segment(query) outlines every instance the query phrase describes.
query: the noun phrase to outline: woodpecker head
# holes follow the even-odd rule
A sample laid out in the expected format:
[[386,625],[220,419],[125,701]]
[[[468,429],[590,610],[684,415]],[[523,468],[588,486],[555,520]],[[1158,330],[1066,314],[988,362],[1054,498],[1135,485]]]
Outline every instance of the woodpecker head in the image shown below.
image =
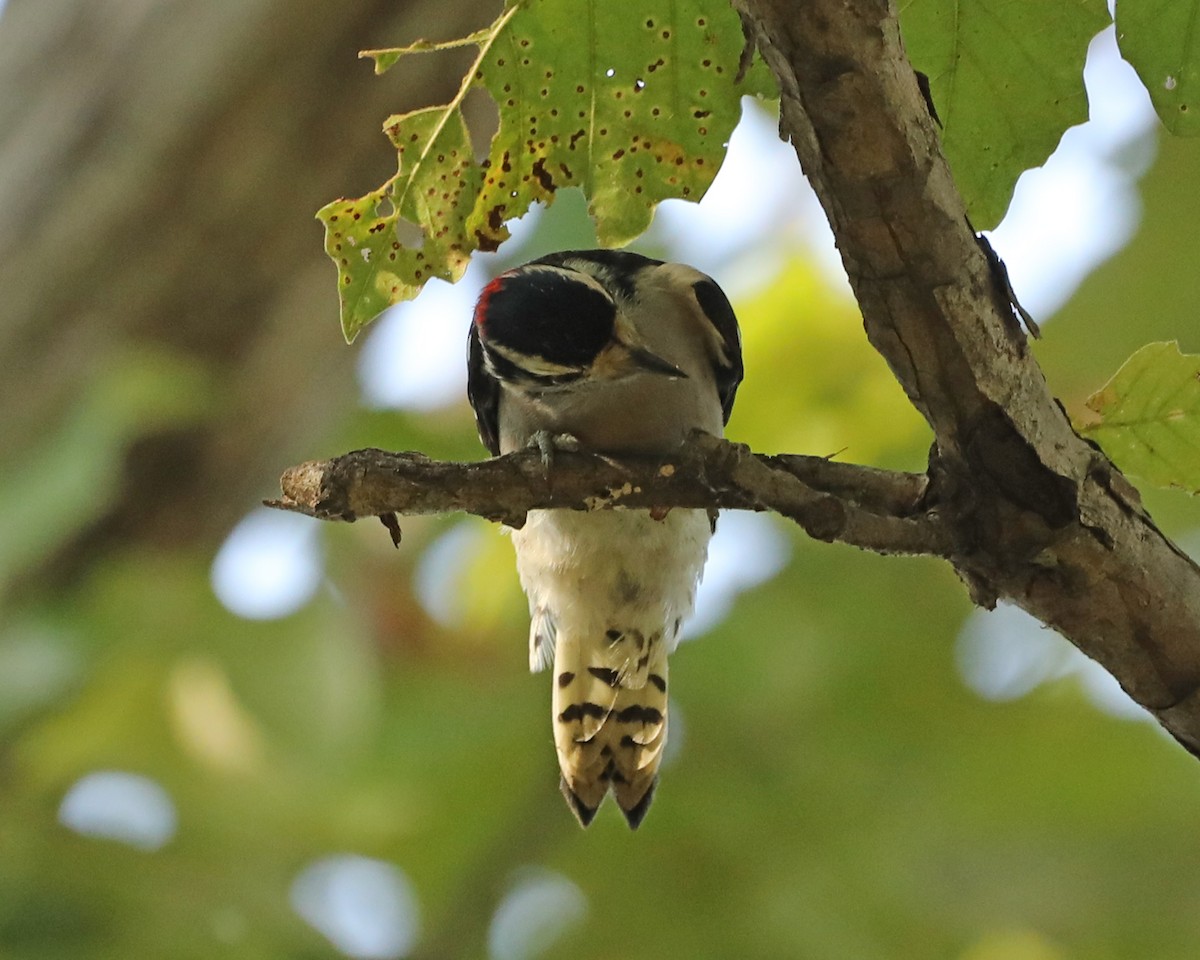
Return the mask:
[[660,263],[635,254],[604,250],[599,259],[593,251],[586,257],[557,253],[501,274],[484,289],[475,308],[473,337],[477,337],[487,369],[494,377],[519,389],[544,391],[647,373],[682,379],[687,375],[675,365],[651,351],[626,318],[624,308],[633,295],[632,280],[639,271]]
[[[653,412],[659,425],[673,416],[689,419],[688,403],[707,404],[708,371],[724,421],[728,419],[742,374],[740,339],[732,307],[713,279],[687,265],[666,263],[626,251],[589,250],[554,253],[500,275],[484,289],[477,303],[468,340],[468,394],[483,443],[496,456],[500,451],[501,420],[522,406],[503,403],[505,393],[522,395],[541,411],[572,409],[572,417],[587,416],[589,409],[621,412],[614,404],[625,389],[624,381],[637,375],[655,378],[655,383],[631,383],[629,396],[655,397]],[[637,433],[638,409],[622,411],[630,430]]]

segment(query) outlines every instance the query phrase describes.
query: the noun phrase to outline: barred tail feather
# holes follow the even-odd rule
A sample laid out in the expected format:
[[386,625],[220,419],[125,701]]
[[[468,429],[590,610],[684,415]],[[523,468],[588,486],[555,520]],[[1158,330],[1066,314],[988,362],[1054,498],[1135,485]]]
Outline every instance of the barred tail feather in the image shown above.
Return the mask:
[[631,827],[636,828],[644,817],[651,801],[667,733],[667,645],[659,634],[646,638],[640,631],[610,631],[596,642],[583,642],[562,631],[556,637],[552,704],[555,739],[562,777],[562,790],[574,814],[586,828],[610,789]]

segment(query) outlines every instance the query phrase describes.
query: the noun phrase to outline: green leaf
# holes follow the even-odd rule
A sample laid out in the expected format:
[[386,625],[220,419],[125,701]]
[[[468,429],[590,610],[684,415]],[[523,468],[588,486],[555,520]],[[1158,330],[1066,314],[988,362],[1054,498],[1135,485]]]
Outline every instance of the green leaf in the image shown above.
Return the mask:
[[1046,3],[1042,0],[909,0],[901,3],[901,21],[905,43],[914,67],[929,77],[933,101],[943,126],[943,146],[974,225],[980,230],[995,226],[1006,212],[1017,178],[1024,170],[1042,164],[1053,151],[1066,128],[1088,119],[1082,71],[1089,40],[1110,21],[1104,0]]
[[[602,245],[623,246],[647,228],[657,204],[667,198],[700,199],[715,176],[740,113],[740,96],[771,93],[771,79],[760,60],[740,83],[736,81],[743,40],[738,18],[724,0],[646,0],[635,15],[624,5],[550,0],[515,0],[489,28],[458,41],[436,44],[420,41],[402,49],[369,51],[380,73],[408,54],[473,43],[480,52],[452,103],[391,117],[384,128],[398,150],[398,173],[366,197],[330,203],[317,214],[326,227],[326,250],[338,266],[343,331],[349,341],[388,305],[414,296],[431,276],[453,281],[462,275],[472,250],[495,250],[508,236],[506,221],[522,216],[534,202],[551,203],[562,187],[582,187]],[[472,88],[484,88],[499,108],[499,124],[486,159],[478,163],[461,105]],[[414,227],[421,231],[419,246],[405,244]]]
[[1117,5],[1117,37],[1122,56],[1130,62],[1147,88],[1158,115],[1168,130],[1174,134],[1190,136],[1200,135],[1200,0],[1130,0]]
[[1096,441],[1123,471],[1162,486],[1178,486],[1195,493],[1200,492],[1200,355],[1181,354],[1176,342],[1150,343],[1130,357],[1106,386],[1087,400],[1087,406],[1101,418],[1079,432]]
[[[391,118],[386,129],[398,151],[399,173],[385,185],[359,199],[334,201],[317,214],[326,226],[325,250],[337,265],[343,334],[349,342],[373,318],[393,303],[415,297],[430,276],[454,282],[466,269],[471,247],[460,229],[474,204],[482,175],[473,158],[469,136],[463,117],[457,108],[437,107]],[[423,246],[415,248],[400,241],[404,227],[422,230]]]

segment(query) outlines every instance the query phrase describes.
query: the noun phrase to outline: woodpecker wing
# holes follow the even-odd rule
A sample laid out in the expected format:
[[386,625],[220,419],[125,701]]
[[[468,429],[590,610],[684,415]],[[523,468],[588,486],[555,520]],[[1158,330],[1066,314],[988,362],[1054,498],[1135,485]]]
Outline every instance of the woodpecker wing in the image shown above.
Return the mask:
[[531,610],[530,643],[530,671],[534,673],[540,672],[550,666],[554,662],[557,634],[557,629],[552,613],[544,606]]
[[501,387],[499,382],[487,369],[483,348],[476,325],[472,323],[468,338],[468,398],[475,414],[477,428],[481,441],[493,456],[500,455],[499,432],[499,407]]
[[738,388],[744,376],[744,371],[739,327],[732,306],[719,286],[709,277],[694,283],[692,288],[698,304],[707,320],[715,330],[723,347],[723,355],[714,366],[718,391],[721,400],[724,422],[728,424]]

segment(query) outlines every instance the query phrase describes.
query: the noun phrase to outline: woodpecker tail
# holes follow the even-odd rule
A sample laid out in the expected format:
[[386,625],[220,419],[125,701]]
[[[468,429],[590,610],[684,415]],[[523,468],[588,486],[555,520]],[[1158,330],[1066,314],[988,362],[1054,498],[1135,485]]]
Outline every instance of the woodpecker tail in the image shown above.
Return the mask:
[[631,828],[639,826],[651,802],[667,733],[667,646],[662,631],[648,635],[639,630],[609,629],[602,637],[582,639],[560,630],[555,638],[552,705],[555,740],[562,777],[562,791],[580,824],[587,827],[610,788]]

